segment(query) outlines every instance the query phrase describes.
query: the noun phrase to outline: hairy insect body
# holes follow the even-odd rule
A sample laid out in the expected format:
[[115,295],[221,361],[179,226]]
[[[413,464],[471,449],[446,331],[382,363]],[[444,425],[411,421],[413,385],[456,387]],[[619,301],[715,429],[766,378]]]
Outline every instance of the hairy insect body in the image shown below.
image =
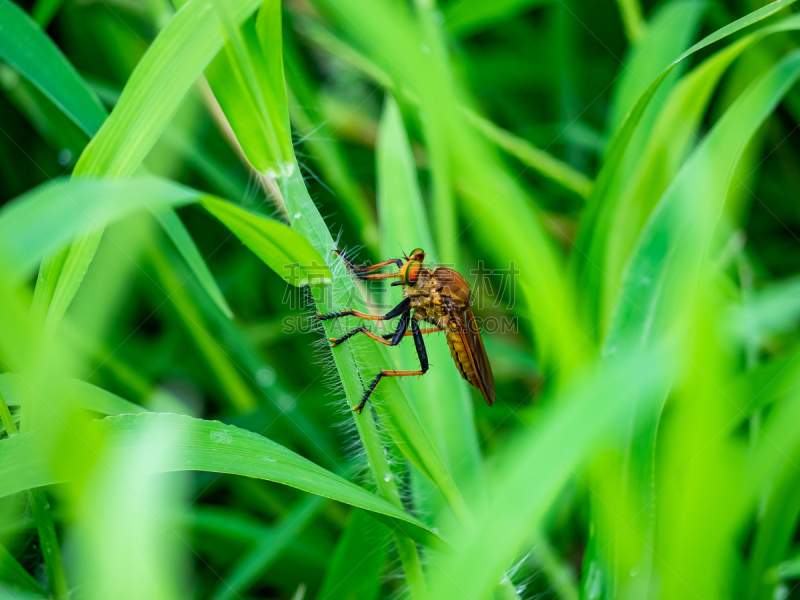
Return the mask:
[[[420,366],[419,370],[382,370],[367,388],[361,402],[353,408],[360,412],[382,377],[403,377],[424,375],[430,367],[422,335],[439,331],[444,332],[454,361],[462,377],[479,390],[490,407],[495,401],[495,392],[492,372],[474,315],[470,307],[470,293],[467,281],[457,271],[444,267],[429,269],[422,266],[426,254],[420,249],[415,249],[405,260],[391,259],[369,266],[357,266],[342,255],[343,260],[360,279],[367,280],[395,278],[399,280],[391,285],[402,285],[403,301],[385,315],[372,315],[353,310],[348,310],[326,315],[318,314],[319,319],[324,320],[352,316],[365,320],[381,321],[399,318],[395,332],[380,336],[361,325],[339,338],[329,338],[334,347],[359,334],[366,335],[383,345],[396,346],[406,335],[413,335]],[[395,273],[372,273],[378,269],[394,264],[400,269]],[[431,323],[435,328],[420,329],[419,322]]]
[[410,299],[410,307],[415,310],[415,317],[436,326],[444,332],[453,359],[462,377],[475,387],[481,388],[469,357],[468,350],[464,345],[459,321],[451,318],[462,314],[469,305],[469,287],[465,279],[457,272],[448,268],[440,267],[434,270],[423,269],[416,287],[405,286],[403,290],[405,297]]

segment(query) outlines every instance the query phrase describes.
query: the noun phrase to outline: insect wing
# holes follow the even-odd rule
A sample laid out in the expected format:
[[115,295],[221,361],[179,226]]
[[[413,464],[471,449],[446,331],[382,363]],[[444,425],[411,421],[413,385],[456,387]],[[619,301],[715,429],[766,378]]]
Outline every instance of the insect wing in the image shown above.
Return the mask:
[[489,406],[492,406],[495,400],[495,388],[492,370],[483,344],[478,325],[471,308],[467,307],[461,314],[461,318],[456,318],[464,347],[468,350],[469,358],[479,384],[479,388]]

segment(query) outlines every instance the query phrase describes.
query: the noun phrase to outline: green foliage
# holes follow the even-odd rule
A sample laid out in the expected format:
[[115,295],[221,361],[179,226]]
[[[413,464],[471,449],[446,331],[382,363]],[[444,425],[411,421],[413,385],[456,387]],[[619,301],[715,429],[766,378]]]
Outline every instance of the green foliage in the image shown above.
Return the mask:
[[[694,598],[760,600],[797,597],[800,514],[800,325],[797,182],[800,57],[793,0],[765,3],[619,0],[600,6],[572,1],[200,0],[97,4],[66,0],[0,3],[0,176],[0,594],[10,598],[316,598],[320,600],[554,598],[605,600]],[[425,335],[431,368],[423,377],[383,379],[361,415],[353,410],[380,369],[416,369],[419,360],[411,338],[392,348],[359,333],[331,350],[328,342],[365,323],[351,316],[319,322],[314,315],[353,309],[382,315],[401,300],[400,288],[351,276],[335,249],[359,263],[399,258],[421,247],[429,264],[448,264],[468,279],[495,377],[498,399],[492,408],[459,376],[442,334]],[[365,322],[377,334],[392,333],[395,323]]]

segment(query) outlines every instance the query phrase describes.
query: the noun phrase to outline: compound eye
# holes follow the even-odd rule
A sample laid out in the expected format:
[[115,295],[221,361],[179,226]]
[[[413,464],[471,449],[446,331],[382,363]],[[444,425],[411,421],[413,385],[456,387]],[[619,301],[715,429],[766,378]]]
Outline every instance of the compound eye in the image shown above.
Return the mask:
[[409,255],[410,260],[416,261],[423,262],[425,257],[425,252],[419,248],[415,248]]
[[422,263],[418,261],[409,261],[401,268],[400,275],[401,281],[406,285],[411,286],[415,286],[418,282],[422,266]]

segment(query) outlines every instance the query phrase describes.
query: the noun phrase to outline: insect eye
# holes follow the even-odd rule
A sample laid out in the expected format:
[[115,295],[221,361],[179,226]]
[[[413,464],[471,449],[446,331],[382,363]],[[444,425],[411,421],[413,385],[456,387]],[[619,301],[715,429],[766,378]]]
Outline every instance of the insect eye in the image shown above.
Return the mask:
[[425,252],[420,248],[416,248],[410,253],[409,258],[412,260],[421,262],[424,261],[425,256]]
[[401,279],[406,285],[413,286],[418,282],[419,277],[422,265],[419,261],[409,261],[401,268]]

